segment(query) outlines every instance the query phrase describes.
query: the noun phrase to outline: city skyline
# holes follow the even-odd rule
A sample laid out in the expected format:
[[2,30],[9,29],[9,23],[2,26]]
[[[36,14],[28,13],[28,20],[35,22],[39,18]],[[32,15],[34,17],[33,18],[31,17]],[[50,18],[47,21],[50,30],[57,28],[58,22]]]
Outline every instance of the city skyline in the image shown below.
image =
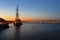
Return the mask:
[[[60,6],[59,3],[60,5],[60,0],[18,0],[19,10],[20,19],[23,20],[28,20],[26,21],[33,20],[45,20],[49,19],[52,20],[50,19],[55,20],[60,20],[60,13],[59,8],[60,10]],[[6,20],[15,20],[16,12],[17,0],[0,0],[0,17]]]

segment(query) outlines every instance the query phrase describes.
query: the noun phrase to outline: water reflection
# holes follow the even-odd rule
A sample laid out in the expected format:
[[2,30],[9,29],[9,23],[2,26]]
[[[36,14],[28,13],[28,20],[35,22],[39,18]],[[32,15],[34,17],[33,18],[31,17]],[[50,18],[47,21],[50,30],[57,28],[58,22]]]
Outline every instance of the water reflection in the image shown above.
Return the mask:
[[15,33],[14,40],[20,40],[20,32],[21,26],[18,27],[17,25],[15,28]]
[[19,27],[16,27],[10,24],[10,25],[9,29],[2,30],[0,33],[0,40],[56,40],[60,39],[60,25],[56,24],[25,24]]

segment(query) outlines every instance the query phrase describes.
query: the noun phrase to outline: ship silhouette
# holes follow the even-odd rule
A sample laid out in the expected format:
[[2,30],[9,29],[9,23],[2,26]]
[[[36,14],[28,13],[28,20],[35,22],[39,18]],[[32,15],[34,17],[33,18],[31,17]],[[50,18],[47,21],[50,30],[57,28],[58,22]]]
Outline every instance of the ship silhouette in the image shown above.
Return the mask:
[[23,25],[21,19],[19,18],[19,14],[18,10],[19,12],[18,6],[17,4],[16,14],[16,18],[14,22],[14,26],[18,27],[22,25]]

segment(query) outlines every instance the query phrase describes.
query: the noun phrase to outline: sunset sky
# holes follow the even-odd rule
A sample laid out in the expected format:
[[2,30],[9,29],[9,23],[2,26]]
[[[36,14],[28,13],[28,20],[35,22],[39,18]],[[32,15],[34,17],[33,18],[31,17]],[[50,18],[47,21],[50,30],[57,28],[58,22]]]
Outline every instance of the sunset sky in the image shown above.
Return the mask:
[[19,1],[15,0],[0,0],[0,17],[5,19],[8,20],[14,20],[15,19],[16,11],[17,2],[19,6],[19,11],[20,19],[23,20],[27,20],[40,19],[42,20],[47,19],[55,19],[60,20],[60,0],[17,0]]

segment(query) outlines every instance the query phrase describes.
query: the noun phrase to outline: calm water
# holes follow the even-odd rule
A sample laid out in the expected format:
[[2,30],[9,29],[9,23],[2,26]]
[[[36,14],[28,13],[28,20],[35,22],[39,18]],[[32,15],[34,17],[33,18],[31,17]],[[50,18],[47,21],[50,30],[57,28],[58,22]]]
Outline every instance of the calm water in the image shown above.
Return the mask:
[[0,40],[60,40],[60,24],[33,24],[29,23],[25,23],[18,29],[13,26],[13,24],[9,24],[10,28],[8,29],[2,30],[0,33]]

